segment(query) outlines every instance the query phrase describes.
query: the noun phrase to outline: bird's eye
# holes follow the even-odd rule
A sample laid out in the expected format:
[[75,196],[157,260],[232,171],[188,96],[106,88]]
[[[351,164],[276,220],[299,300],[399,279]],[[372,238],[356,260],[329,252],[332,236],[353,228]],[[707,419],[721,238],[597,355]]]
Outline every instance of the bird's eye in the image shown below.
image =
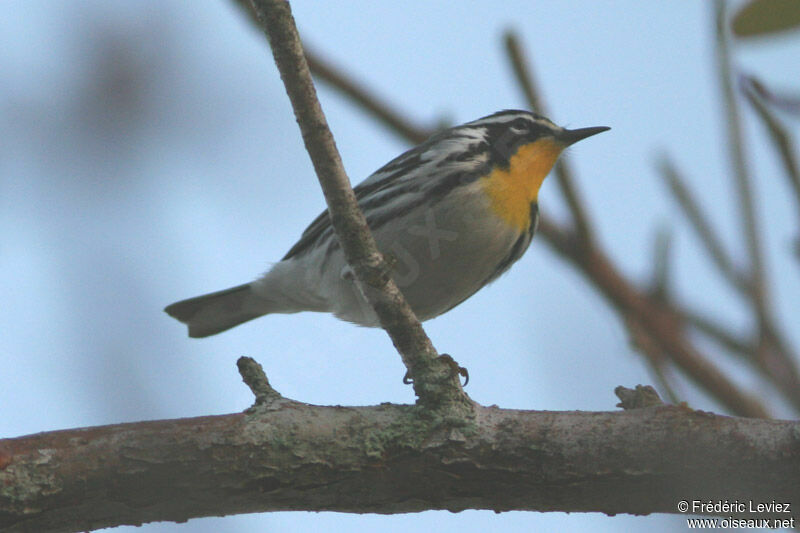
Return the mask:
[[511,122],[510,127],[516,133],[524,133],[529,131],[529,125],[527,120],[519,118]]

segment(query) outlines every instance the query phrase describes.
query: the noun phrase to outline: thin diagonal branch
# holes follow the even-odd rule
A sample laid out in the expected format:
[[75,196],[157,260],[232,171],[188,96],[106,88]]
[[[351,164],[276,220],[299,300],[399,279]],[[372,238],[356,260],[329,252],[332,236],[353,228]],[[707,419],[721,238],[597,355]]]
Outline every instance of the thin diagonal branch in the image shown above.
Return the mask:
[[626,319],[639,321],[641,327],[683,372],[734,413],[744,416],[763,418],[768,417],[766,409],[758,399],[744,392],[715,365],[701,354],[683,334],[679,317],[668,307],[657,304],[625,278],[602,251],[594,247],[587,250],[565,230],[547,220],[541,220],[539,229],[553,249],[579,269],[608,300],[611,305]]
[[790,347],[788,342],[778,328],[774,321],[770,320],[764,324],[763,336],[764,340],[763,355],[759,361],[765,372],[795,407],[800,412],[800,373],[797,366],[797,356]]
[[393,280],[358,205],[318,100],[289,5],[285,0],[251,0],[251,4],[269,39],[274,58],[294,110],[306,148],[313,163],[325,196],[331,221],[348,262],[355,274],[364,295],[375,311],[383,328],[387,331],[414,381],[414,389],[422,404],[430,407],[465,405],[470,404],[452,367],[441,361],[429,338]]
[[724,278],[743,295],[757,317],[759,325],[757,339],[751,342],[738,341],[709,320],[687,311],[676,310],[690,323],[733,353],[744,356],[763,375],[775,383],[791,403],[800,409],[800,379],[794,362],[795,358],[771,316],[766,310],[761,311],[756,307],[757,303],[749,289],[751,287],[734,266],[716,234],[682,178],[669,159],[662,158],[659,175],[663,176],[677,202],[712,260]]
[[431,135],[434,129],[414,125],[404,118],[396,113],[380,98],[349,77],[343,76],[339,70],[306,47],[305,52],[309,67],[313,75],[321,80],[335,87],[351,100],[357,103],[386,126],[388,130],[402,138],[410,140],[415,144],[421,143]]
[[690,309],[683,309],[679,311],[687,323],[732,354],[739,356],[761,375],[772,382],[790,403],[800,410],[800,380],[794,360],[794,356],[779,333],[772,329],[773,325],[768,323],[765,333],[766,345],[762,348],[765,352],[765,356],[758,358],[754,356],[759,348],[755,340],[746,340],[710,318]]
[[665,302],[669,300],[670,289],[671,283],[672,235],[667,227],[660,227],[657,232],[654,239],[653,250],[653,270],[650,291],[653,297],[660,301]]
[[504,40],[507,54],[516,80],[526,99],[530,108],[535,111],[541,111],[544,106],[540,93],[534,84],[534,80],[528,67],[529,61],[525,56],[520,40],[514,31],[508,30],[504,36]]
[[747,362],[754,363],[753,354],[756,348],[753,344],[736,335],[727,328],[708,317],[695,311],[688,309],[682,309],[681,313],[688,324],[707,337],[712,340],[732,354],[740,356]]
[[[660,388],[667,396],[672,404],[676,404],[681,401],[676,392],[669,376],[667,366],[670,360],[663,350],[641,326],[640,322],[630,316],[625,319],[626,328],[631,339],[631,345],[644,354],[651,374],[659,384]],[[653,248],[653,269],[650,285],[649,294],[652,299],[663,304],[669,303],[670,299],[671,259],[672,237],[668,229],[662,226],[658,229],[654,239]]]
[[723,98],[727,131],[727,144],[735,182],[744,239],[749,255],[749,271],[751,290],[760,325],[768,321],[767,291],[763,263],[763,253],[760,239],[759,227],[754,205],[754,193],[745,155],[745,149],[739,109],[733,86],[731,61],[727,31],[726,4],[724,0],[715,0],[713,6],[716,25],[716,60]]
[[721,240],[713,229],[709,221],[705,216],[701,208],[673,163],[668,157],[663,156],[658,165],[659,170],[658,175],[664,179],[670,191],[698,237],[702,245],[723,276],[727,280],[737,289],[743,293],[748,293],[748,284],[734,265],[729,255],[724,249]]
[[651,374],[659,384],[659,388],[665,393],[671,403],[678,404],[681,400],[676,393],[672,384],[667,375],[666,368],[670,361],[669,357],[642,326],[643,325],[632,317],[627,317],[625,323],[630,339],[630,343],[635,350],[642,354]]
[[[318,54],[305,43],[304,52],[309,68],[312,74],[321,81],[333,87],[355,104],[357,108],[365,110],[386,127],[388,131],[413,144],[419,144],[432,135],[439,128],[429,128],[413,123],[393,109],[384,99],[355,80]],[[251,7],[250,0],[233,0],[236,5],[242,9],[252,23],[258,27],[259,23],[256,16]]]
[[669,402],[675,405],[679,404],[682,400],[671,382],[671,377],[667,371],[669,370],[666,366],[666,359],[660,364],[651,364],[649,367],[651,371],[651,374],[658,384],[659,387],[666,396]]
[[749,102],[766,128],[772,140],[773,145],[777,151],[783,166],[789,185],[794,193],[798,215],[800,215],[800,169],[797,156],[795,152],[793,138],[762,100],[759,95],[766,92],[759,80],[752,76],[747,78],[747,83],[744,88],[744,92]]
[[[566,201],[573,220],[574,227],[579,238],[587,242],[592,242],[592,233],[591,224],[584,204],[575,185],[575,181],[571,168],[566,160],[562,158],[555,164],[555,173],[560,190]],[[531,109],[547,115],[546,107],[540,93],[536,87],[535,79],[528,67],[528,62],[525,57],[517,35],[512,30],[505,33],[505,42],[507,54],[516,78],[521,87]]]
[[794,356],[790,355],[786,342],[782,337],[772,316],[758,220],[755,213],[753,189],[745,155],[745,147],[739,109],[734,89],[729,42],[727,33],[726,4],[724,0],[716,0],[713,7],[716,26],[716,58],[725,106],[729,152],[734,173],[742,221],[742,227],[750,262],[750,285],[753,310],[759,326],[759,336],[756,355],[760,363],[773,378],[778,387],[788,396],[796,407],[800,409],[800,373],[797,368]]
[[669,159],[663,158],[660,165],[660,175],[666,180],[673,195],[698,236],[705,249],[724,278],[742,294],[753,310],[753,314],[758,317],[759,327],[757,340],[750,342],[735,341],[718,327],[714,327],[711,322],[687,311],[679,311],[693,325],[733,353],[745,356],[761,373],[774,382],[792,404],[800,410],[800,377],[794,362],[796,358],[774,322],[772,315],[765,310],[761,311],[756,307],[757,301],[752,297],[749,282],[738,272],[707,219],[677,170]]
[[774,108],[791,115],[800,116],[800,93],[784,93],[786,92],[777,93],[768,89],[764,84],[760,82],[754,77],[750,76],[748,80],[750,84],[749,88],[757,93],[757,96]]

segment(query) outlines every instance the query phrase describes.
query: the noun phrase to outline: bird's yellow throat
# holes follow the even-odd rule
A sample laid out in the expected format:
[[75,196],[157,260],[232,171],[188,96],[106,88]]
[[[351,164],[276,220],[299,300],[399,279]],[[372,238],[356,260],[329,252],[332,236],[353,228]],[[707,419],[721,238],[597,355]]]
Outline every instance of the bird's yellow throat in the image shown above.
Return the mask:
[[506,222],[520,231],[526,231],[530,223],[531,203],[537,200],[539,190],[543,181],[552,168],[565,146],[554,139],[544,138],[520,147],[510,159],[508,169],[496,168],[481,180],[483,186],[490,199],[491,208]]

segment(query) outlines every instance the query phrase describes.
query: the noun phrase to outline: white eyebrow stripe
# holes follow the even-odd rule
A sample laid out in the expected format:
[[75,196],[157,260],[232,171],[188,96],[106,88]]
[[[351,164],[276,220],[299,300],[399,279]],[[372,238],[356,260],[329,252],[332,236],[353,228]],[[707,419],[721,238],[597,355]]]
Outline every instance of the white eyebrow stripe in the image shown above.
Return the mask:
[[518,113],[510,113],[503,115],[494,115],[477,120],[466,124],[468,126],[480,126],[490,124],[501,124],[511,122],[519,118],[527,118],[535,121],[534,117],[528,114]]
[[545,117],[537,115],[533,113],[525,111],[516,111],[510,110],[485,117],[466,124],[464,125],[470,127],[483,126],[500,125],[509,123],[521,118],[546,129],[551,129],[558,128],[558,126]]

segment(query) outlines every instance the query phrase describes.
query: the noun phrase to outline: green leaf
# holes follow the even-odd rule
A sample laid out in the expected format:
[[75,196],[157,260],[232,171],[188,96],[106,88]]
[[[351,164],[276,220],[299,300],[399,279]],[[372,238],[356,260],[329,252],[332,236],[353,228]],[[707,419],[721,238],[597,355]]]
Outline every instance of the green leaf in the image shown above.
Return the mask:
[[800,27],[800,0],[752,0],[738,11],[734,17],[732,23],[733,33],[738,37],[744,37],[761,36],[788,30]]

